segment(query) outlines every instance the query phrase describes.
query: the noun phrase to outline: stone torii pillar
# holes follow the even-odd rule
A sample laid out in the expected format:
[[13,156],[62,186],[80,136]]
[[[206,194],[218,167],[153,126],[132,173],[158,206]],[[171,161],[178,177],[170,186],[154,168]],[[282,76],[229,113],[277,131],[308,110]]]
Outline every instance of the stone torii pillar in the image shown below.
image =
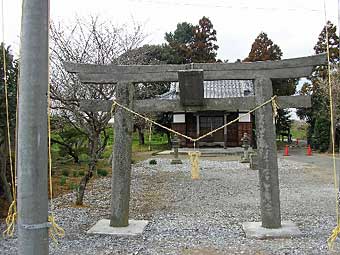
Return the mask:
[[[271,103],[259,108],[255,113],[256,129],[259,170],[260,196],[262,227],[267,228],[280,228],[281,226],[280,201],[279,194],[279,179],[278,174],[277,151],[275,126],[273,122],[273,111]],[[255,79],[255,92],[256,104],[258,105],[270,99],[273,94],[272,83],[270,79],[266,77],[260,77]]]
[[[281,221],[280,200],[279,178],[278,171],[277,151],[276,138],[276,132],[274,123],[272,103],[269,103],[259,109],[255,113],[256,130],[257,144],[257,151],[259,175],[260,193],[261,222],[247,222],[243,223],[243,228],[248,238],[262,239],[271,238],[289,238],[299,236],[302,234],[296,225],[296,224],[290,221]],[[254,82],[255,90],[255,102],[257,106],[268,100],[273,96],[272,82],[270,78],[263,75],[262,76],[256,77]]]
[[[111,192],[111,207],[110,218],[109,220],[105,219],[99,221],[86,233],[93,234],[122,235],[136,235],[141,234],[148,223],[148,221],[140,220],[129,220],[129,205],[130,197],[131,175],[132,145],[133,121],[133,115],[120,107],[116,107],[114,115],[114,139],[113,152],[112,169]],[[134,84],[130,82],[118,82],[116,90],[116,101],[120,104],[130,109],[133,109],[134,95]],[[110,110],[106,107],[103,111],[108,111]]]
[[[112,168],[112,180],[111,187],[112,191],[111,202],[110,227],[127,227],[129,224],[129,206],[130,194],[131,172],[132,135],[133,131],[133,118],[132,114],[119,107],[115,108],[114,120],[114,142]],[[123,83],[123,82],[119,84],[118,83],[116,96],[117,102],[131,109],[133,105],[134,86],[130,83]]]

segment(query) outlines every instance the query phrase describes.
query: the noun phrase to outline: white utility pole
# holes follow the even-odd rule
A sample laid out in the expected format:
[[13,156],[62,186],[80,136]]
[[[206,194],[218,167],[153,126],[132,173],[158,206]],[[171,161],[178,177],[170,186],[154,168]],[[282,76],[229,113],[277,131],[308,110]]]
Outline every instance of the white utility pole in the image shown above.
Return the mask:
[[21,32],[20,66],[18,118],[18,136],[17,141],[18,155],[17,159],[18,175],[18,226],[19,254],[30,255],[44,255],[48,254],[48,225],[48,161],[47,118],[47,94],[49,78],[48,61],[49,7],[49,0],[23,0]]

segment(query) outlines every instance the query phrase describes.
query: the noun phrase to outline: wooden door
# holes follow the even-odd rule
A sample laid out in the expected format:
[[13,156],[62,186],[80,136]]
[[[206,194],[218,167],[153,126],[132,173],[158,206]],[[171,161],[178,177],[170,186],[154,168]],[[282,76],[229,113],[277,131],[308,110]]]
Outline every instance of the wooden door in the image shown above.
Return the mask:
[[[227,147],[235,147],[239,146],[239,142],[238,127],[238,122],[234,122],[236,123],[231,124],[228,126],[227,127]],[[227,117],[227,123],[237,118],[238,117],[238,113],[230,113]]]
[[[224,122],[224,117],[222,116],[200,116],[200,135],[203,135],[221,126],[223,126]],[[204,142],[223,142],[224,140],[223,130],[220,130],[201,140]]]

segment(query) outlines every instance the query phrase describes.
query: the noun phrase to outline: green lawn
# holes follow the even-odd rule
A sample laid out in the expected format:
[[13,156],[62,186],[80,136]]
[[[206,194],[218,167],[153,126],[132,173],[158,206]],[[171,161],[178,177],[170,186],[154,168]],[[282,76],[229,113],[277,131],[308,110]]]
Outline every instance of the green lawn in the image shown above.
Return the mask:
[[294,139],[305,139],[307,138],[307,134],[308,124],[304,122],[300,121],[293,121],[291,128],[291,132],[293,140]]

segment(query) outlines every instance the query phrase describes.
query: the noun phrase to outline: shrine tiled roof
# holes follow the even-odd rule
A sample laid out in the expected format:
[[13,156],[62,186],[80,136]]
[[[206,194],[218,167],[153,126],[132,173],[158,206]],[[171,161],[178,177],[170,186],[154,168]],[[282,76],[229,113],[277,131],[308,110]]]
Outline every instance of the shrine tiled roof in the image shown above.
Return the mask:
[[[239,97],[243,97],[250,96],[254,95],[254,88],[252,80],[217,80],[213,81],[204,81],[204,98],[218,98]],[[158,96],[158,98],[165,99],[179,99],[179,82],[171,82],[169,91],[163,94]]]

